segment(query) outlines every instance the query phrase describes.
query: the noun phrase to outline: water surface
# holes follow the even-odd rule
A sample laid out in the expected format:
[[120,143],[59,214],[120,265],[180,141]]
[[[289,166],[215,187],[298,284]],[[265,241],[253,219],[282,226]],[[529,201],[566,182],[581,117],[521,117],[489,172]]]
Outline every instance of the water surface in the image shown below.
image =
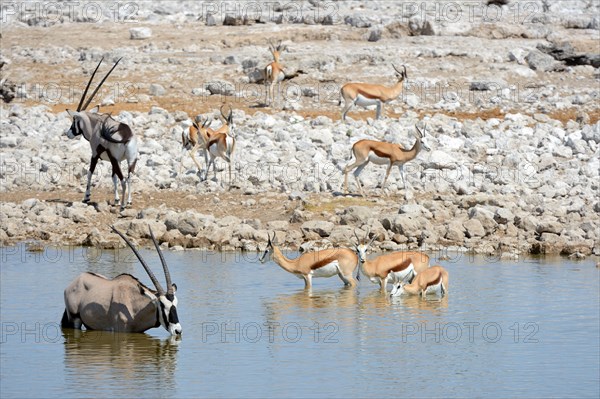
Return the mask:
[[[600,368],[599,273],[592,260],[573,262],[563,259],[522,259],[518,261],[497,261],[461,256],[442,264],[450,273],[450,293],[444,300],[408,298],[390,300],[380,294],[376,285],[363,278],[357,289],[345,289],[338,278],[316,279],[311,293],[303,291],[303,282],[272,263],[258,264],[255,254],[219,254],[194,251],[165,253],[174,282],[178,285],[178,311],[183,330],[182,340],[174,340],[160,327],[143,334],[116,334],[87,331],[60,330],[59,322],[64,309],[63,290],[81,271],[93,271],[110,277],[127,271],[149,284],[148,278],[126,249],[117,252],[67,248],[49,248],[43,253],[30,253],[22,246],[3,248],[0,275],[2,328],[0,397],[129,397],[140,396],[165,397],[474,397],[598,397]],[[143,254],[158,276],[161,266],[154,251],[144,250]]]

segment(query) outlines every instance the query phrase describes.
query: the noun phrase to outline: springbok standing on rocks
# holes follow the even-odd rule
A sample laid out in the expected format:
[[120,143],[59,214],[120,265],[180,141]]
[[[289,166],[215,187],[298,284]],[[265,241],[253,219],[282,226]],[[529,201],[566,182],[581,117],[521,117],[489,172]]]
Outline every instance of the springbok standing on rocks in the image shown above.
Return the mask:
[[[188,150],[190,155],[198,168],[200,173],[201,168],[194,155],[198,149],[202,149],[204,154],[206,169],[203,180],[207,180],[210,164],[212,164],[216,179],[216,168],[214,164],[215,158],[220,157],[229,162],[229,178],[231,183],[231,157],[235,148],[235,136],[233,120],[233,112],[230,105],[228,115],[223,112],[224,104],[220,109],[221,115],[223,122],[222,126],[215,130],[209,127],[210,121],[208,117],[202,123],[202,115],[197,116],[189,130],[182,133],[182,143],[184,150]],[[183,158],[181,159],[180,173],[183,166]],[[209,155],[211,159],[208,159]]]
[[[360,280],[360,271],[374,283],[379,283],[382,292],[386,292],[387,282],[395,283],[400,282],[411,276],[418,275],[429,268],[430,257],[424,253],[413,251],[400,251],[382,255],[372,260],[367,260],[366,252],[377,236],[374,236],[367,244],[366,240],[362,243],[355,231],[355,236],[357,240],[357,245],[355,245],[355,250],[359,260],[359,268],[355,279]],[[368,239],[369,232],[366,236]]]
[[[204,149],[205,163],[208,164],[205,143],[209,140],[205,137],[207,134],[206,126],[209,122],[208,117],[203,123],[200,114],[188,129],[182,132],[182,142],[183,150],[188,152],[193,161],[196,164],[199,174],[202,168],[194,156],[197,150],[201,148]],[[183,164],[184,158],[182,155],[179,173],[181,174],[184,166]]]
[[355,158],[355,162],[346,166],[344,170],[344,192],[348,193],[348,173],[355,168],[354,175],[361,195],[365,196],[359,178],[360,173],[369,162],[380,165],[387,165],[387,171],[381,187],[383,191],[390,173],[393,166],[398,166],[402,178],[404,190],[406,187],[404,172],[404,164],[414,159],[419,153],[422,147],[430,152],[430,149],[426,135],[426,125],[422,131],[415,125],[418,133],[412,149],[406,150],[399,144],[370,140],[361,140],[355,143],[352,148],[352,154]]
[[121,232],[112,227],[112,230],[125,240],[145,269],[156,289],[152,290],[143,284],[135,277],[129,274],[122,274],[111,280],[103,276],[93,273],[82,273],[64,290],[65,310],[61,322],[62,328],[70,328],[81,329],[82,325],[87,329],[120,332],[143,332],[151,328],[162,326],[172,335],[180,335],[182,331],[178,318],[177,309],[176,285],[172,283],[168,267],[151,229],[150,234],[161,261],[167,285],[167,292],[163,289],[155,276],[134,246]]
[[209,170],[212,163],[215,180],[216,178],[216,168],[215,159],[219,157],[223,159],[228,163],[229,179],[230,186],[232,182],[232,158],[235,148],[235,128],[233,120],[233,111],[230,106],[230,110],[226,118],[221,108],[221,112],[224,117],[225,121],[222,127],[216,130],[208,129],[207,141],[205,145],[206,151],[210,157],[210,161],[208,163],[204,179],[207,179]]
[[279,62],[281,52],[285,50],[288,46],[282,45],[281,39],[276,46],[269,40],[269,45],[270,51],[273,57],[274,61],[266,66],[264,72],[264,80],[267,87],[266,92],[266,103],[269,107],[272,104],[274,96],[274,87],[276,83],[278,86],[278,96],[280,95],[281,83],[284,80],[285,76],[283,69],[283,65]]
[[[114,192],[115,204],[119,203],[119,196],[117,182],[121,183],[122,190],[121,211],[125,208],[126,202],[131,205],[131,178],[134,171],[138,156],[138,145],[137,138],[127,124],[116,121],[108,114],[100,114],[98,105],[89,111],[85,111],[104,82],[121,60],[120,58],[101,81],[84,105],[85,98],[90,85],[103,60],[102,58],[93,73],[84,91],[76,111],[66,110],[73,119],[71,126],[65,133],[71,139],[81,135],[90,143],[92,154],[90,165],[87,175],[87,186],[83,202],[89,202],[91,194],[91,179],[99,159],[110,161],[112,168],[112,178],[114,186]],[[120,167],[120,162],[127,159],[128,169],[127,179],[125,179]]]
[[330,277],[338,275],[346,286],[355,286],[356,282],[353,277],[353,272],[356,268],[358,261],[357,255],[351,250],[347,248],[336,248],[304,253],[296,259],[289,259],[283,255],[281,251],[273,242],[275,239],[275,232],[272,239],[269,235],[267,247],[260,258],[260,263],[264,262],[269,254],[273,253],[273,260],[284,270],[297,276],[305,280],[305,289],[312,289],[312,277]]
[[346,114],[356,105],[363,107],[377,105],[376,114],[376,119],[380,118],[383,107],[383,104],[387,103],[397,98],[402,91],[403,82],[407,77],[406,67],[403,64],[403,71],[398,70],[392,63],[398,82],[394,85],[390,87],[380,85],[354,82],[343,85],[340,92],[341,97],[338,105],[341,105],[343,99],[345,103],[342,112],[342,120],[346,121]]
[[[442,297],[448,292],[449,283],[448,272],[442,267],[438,265],[429,268],[421,273],[417,274],[416,277],[410,275],[402,281],[396,282],[390,294],[392,296],[399,296],[404,294],[417,295],[424,297],[430,294],[438,295]],[[414,277],[411,283],[408,282]]]

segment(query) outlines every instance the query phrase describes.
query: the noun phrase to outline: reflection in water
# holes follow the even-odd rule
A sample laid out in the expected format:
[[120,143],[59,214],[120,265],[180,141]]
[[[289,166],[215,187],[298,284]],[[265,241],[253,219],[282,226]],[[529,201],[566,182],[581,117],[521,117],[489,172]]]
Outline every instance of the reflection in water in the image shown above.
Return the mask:
[[403,295],[405,296],[392,297],[386,296],[391,305],[401,307],[406,311],[417,316],[426,314],[441,315],[443,314],[442,310],[448,308],[448,301],[449,295],[446,295],[440,298],[440,297],[431,296],[423,298],[415,295]]
[[85,388],[92,392],[106,392],[107,387],[118,390],[119,396],[139,396],[139,387],[143,386],[145,392],[157,397],[171,395],[176,386],[174,375],[176,370],[178,346],[179,342],[174,336],[167,339],[158,339],[145,334],[125,333],[115,333],[103,331],[85,331],[69,329],[63,329],[64,345],[64,361],[67,389],[73,388],[83,394],[81,380],[86,380]]
[[284,321],[288,318],[298,314],[305,315],[309,315],[314,312],[324,309],[340,309],[358,306],[358,297],[355,289],[348,287],[344,287],[340,289],[324,290],[303,290],[295,292],[291,294],[283,294],[279,295],[271,301],[265,302],[267,322],[271,323]]

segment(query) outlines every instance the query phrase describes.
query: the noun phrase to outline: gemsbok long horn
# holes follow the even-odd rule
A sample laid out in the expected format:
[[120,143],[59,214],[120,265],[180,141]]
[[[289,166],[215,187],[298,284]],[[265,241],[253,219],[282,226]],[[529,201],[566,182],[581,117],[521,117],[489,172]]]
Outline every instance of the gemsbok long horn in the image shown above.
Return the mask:
[[77,112],[80,112],[82,109],[82,105],[84,101],[87,94],[89,88],[95,76],[95,75],[99,68],[104,58],[105,57],[102,57],[91,76],[83,93],[77,108]]
[[[83,107],[83,110],[87,109],[87,108],[93,99],[94,97],[105,81],[116,67],[122,59],[122,57],[115,62],[115,63],[105,76],[100,82]],[[88,87],[86,87],[86,92],[93,79],[94,75],[93,75],[88,83]],[[100,65],[102,61],[103,60],[101,60],[96,69],[97,70]]]
[[[141,255],[127,237],[116,229],[114,226],[111,226],[111,229],[121,237],[128,245],[134,253],[146,271],[156,288],[159,295],[166,295],[164,290],[151,270]],[[162,261],[162,255],[161,258]]]
[[173,294],[173,288],[170,273],[162,252],[150,226],[149,227],[150,235],[154,245],[158,253],[164,272],[166,280],[167,290],[167,294]]

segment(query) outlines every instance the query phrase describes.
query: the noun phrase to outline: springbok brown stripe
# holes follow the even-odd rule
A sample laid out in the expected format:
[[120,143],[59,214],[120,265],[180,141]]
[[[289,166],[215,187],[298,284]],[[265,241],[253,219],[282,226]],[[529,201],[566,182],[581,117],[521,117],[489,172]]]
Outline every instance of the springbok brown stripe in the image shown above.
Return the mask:
[[430,282],[427,283],[426,287],[428,287],[436,285],[440,283],[442,276],[441,274],[438,274],[438,276],[434,281]]
[[369,99],[375,99],[378,97],[369,94],[365,92],[364,91],[359,89],[358,91],[358,95],[359,94]]
[[388,270],[391,272],[399,272],[405,269],[411,264],[412,260],[410,257],[405,259],[399,264]]
[[388,156],[388,154],[379,150],[380,149],[374,148],[370,148],[370,151],[374,152],[378,157],[387,158]]
[[312,265],[311,266],[311,270],[315,270],[328,264],[336,260],[336,257],[334,256],[330,256],[323,259]]

